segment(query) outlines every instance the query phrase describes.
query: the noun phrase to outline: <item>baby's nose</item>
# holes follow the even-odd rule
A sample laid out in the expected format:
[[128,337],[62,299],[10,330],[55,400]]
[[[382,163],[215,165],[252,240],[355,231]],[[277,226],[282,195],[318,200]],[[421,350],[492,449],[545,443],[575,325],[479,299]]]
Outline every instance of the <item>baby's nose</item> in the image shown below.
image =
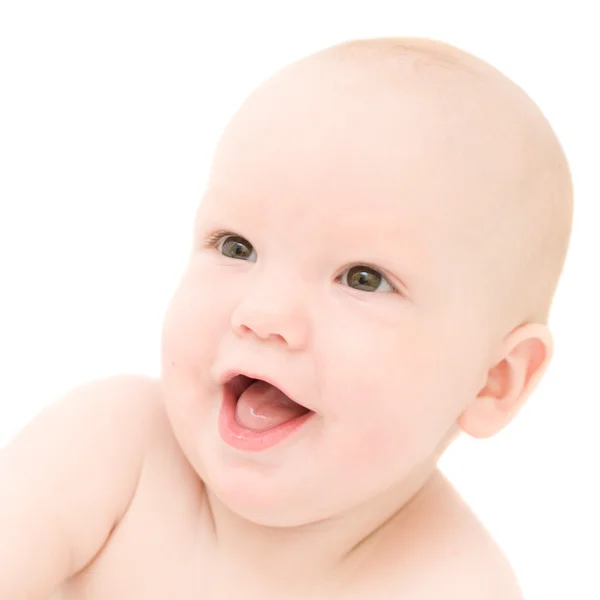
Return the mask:
[[241,337],[253,335],[263,340],[283,342],[292,349],[301,349],[307,346],[309,331],[308,318],[298,298],[293,299],[278,295],[272,290],[273,294],[268,294],[259,296],[253,295],[247,297],[236,307],[231,316],[231,325],[235,334]]

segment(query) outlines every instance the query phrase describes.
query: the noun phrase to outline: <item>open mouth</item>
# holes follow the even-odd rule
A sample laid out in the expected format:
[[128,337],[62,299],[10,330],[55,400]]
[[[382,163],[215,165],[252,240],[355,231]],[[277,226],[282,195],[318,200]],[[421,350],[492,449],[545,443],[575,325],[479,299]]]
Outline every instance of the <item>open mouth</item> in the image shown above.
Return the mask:
[[223,382],[223,400],[219,414],[218,427],[221,438],[230,446],[238,450],[246,452],[263,451],[280,443],[302,429],[304,424],[316,413],[293,400],[272,383],[263,380],[239,374]]
[[236,422],[242,427],[254,432],[262,432],[277,427],[302,416],[312,411],[292,399],[274,385],[268,382],[243,375],[236,375],[227,384],[236,400],[235,415]]

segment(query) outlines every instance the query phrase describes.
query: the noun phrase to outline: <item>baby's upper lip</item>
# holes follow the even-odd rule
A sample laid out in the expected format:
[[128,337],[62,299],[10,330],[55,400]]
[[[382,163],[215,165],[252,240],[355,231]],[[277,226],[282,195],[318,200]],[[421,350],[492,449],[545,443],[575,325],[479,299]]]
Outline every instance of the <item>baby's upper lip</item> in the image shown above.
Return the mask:
[[[262,380],[277,388],[296,403],[311,410],[308,406],[298,401],[297,396],[292,394],[290,390],[283,386],[274,378],[258,371],[243,369],[235,369],[231,368],[224,371],[219,378],[219,383],[222,385],[227,385],[231,383],[233,379],[240,375],[255,380]],[[246,383],[241,380],[234,382],[234,391],[237,395],[241,394],[248,386],[246,381]]]

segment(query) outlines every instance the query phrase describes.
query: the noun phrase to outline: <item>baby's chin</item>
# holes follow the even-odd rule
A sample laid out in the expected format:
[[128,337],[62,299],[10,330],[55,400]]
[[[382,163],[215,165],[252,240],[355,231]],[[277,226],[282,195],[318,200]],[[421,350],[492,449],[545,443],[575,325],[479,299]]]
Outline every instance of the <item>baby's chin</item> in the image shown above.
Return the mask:
[[215,515],[224,513],[262,527],[281,528],[298,528],[333,518],[347,511],[353,503],[352,489],[346,485],[326,486],[319,478],[319,474],[304,474],[288,472],[275,474],[259,473],[253,469],[241,469],[236,473],[228,469],[217,469],[213,477],[209,466],[204,484]]
[[330,516],[331,508],[314,501],[320,497],[318,490],[302,486],[300,481],[297,485],[292,485],[288,478],[287,484],[281,482],[280,478],[271,476],[262,478],[242,473],[234,477],[230,472],[228,477],[218,476],[214,478],[208,474],[204,483],[214,511],[214,502],[220,503],[220,508],[239,518],[264,527],[285,528],[298,527],[321,520]]
[[[274,528],[294,528],[310,526],[318,523],[342,518],[358,509],[359,513],[364,509],[365,514],[379,506],[394,504],[395,486],[383,472],[377,477],[335,473],[334,469],[320,468],[311,461],[303,469],[295,469],[290,466],[282,466],[275,472],[268,470],[262,472],[254,465],[239,466],[237,470],[207,465],[205,487],[215,513],[226,514],[260,526]],[[218,505],[215,512],[215,501]]]

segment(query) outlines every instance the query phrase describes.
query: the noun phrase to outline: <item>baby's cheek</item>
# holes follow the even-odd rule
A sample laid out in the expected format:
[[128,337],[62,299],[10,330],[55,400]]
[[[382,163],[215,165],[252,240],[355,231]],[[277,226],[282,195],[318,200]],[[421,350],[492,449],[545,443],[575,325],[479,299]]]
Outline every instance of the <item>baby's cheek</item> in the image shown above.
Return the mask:
[[211,358],[214,354],[214,349],[216,345],[217,327],[218,323],[210,306],[212,300],[207,301],[205,297],[188,288],[182,287],[176,293],[169,306],[163,322],[161,352],[162,356],[163,374],[168,377],[192,377],[196,379],[199,374],[199,370],[208,368],[212,362]]
[[350,400],[342,413],[351,432],[348,437],[354,440],[349,451],[351,461],[366,468],[375,468],[377,464],[387,469],[391,467],[403,472],[423,457],[427,450],[431,435],[431,416],[425,408],[425,397],[430,391],[425,383],[428,379],[416,380],[411,378],[409,373],[402,368],[396,367],[393,382],[376,368],[371,368],[372,378],[361,378],[353,381],[353,385],[345,387],[346,398]]
[[353,432],[348,437],[350,443],[346,445],[345,452],[340,454],[344,469],[350,472],[354,471],[355,476],[367,479],[371,477],[378,478],[380,473],[388,473],[393,472],[400,475],[406,472],[418,454],[418,436],[416,428],[411,428],[406,421],[390,419],[376,419],[365,417],[362,424],[354,427]]

